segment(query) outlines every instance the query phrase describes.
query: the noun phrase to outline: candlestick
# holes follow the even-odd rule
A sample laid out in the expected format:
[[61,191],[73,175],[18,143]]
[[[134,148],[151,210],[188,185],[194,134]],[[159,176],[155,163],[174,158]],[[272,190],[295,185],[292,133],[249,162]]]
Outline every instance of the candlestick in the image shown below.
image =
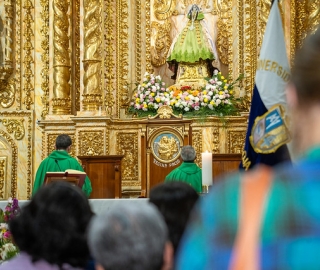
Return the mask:
[[205,186],[211,186],[213,182],[212,179],[212,153],[210,153],[207,151],[204,153],[202,153],[202,185]]

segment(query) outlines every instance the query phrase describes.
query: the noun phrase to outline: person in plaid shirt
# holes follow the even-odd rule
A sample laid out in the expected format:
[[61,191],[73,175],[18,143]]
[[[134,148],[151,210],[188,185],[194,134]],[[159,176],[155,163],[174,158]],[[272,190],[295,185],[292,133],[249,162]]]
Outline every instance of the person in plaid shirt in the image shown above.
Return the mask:
[[183,238],[177,262],[177,269],[220,269],[231,269],[236,270],[245,269],[279,269],[284,270],[309,269],[320,269],[320,118],[320,28],[307,38],[302,48],[295,57],[291,80],[287,90],[287,98],[291,114],[293,141],[293,147],[298,160],[293,164],[282,164],[272,168],[261,165],[248,172],[227,177],[214,186],[209,194],[200,201],[193,214],[186,232]]

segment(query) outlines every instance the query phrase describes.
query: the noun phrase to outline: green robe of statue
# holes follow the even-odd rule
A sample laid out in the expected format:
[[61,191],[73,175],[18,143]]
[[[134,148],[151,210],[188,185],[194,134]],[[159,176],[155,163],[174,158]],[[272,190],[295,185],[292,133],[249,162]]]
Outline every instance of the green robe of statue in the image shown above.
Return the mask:
[[195,163],[191,162],[183,162],[180,166],[175,169],[168,174],[165,179],[165,182],[174,181],[181,181],[190,184],[198,193],[202,192],[202,170]]
[[197,19],[196,18],[193,23],[190,18],[187,24],[179,35],[175,42],[172,43],[173,48],[167,59],[167,62],[170,62],[174,60],[177,62],[194,63],[200,60],[200,59],[205,60],[214,60],[215,58],[213,51],[212,45],[208,39],[206,33],[206,29],[203,29],[204,25],[201,25],[201,21],[204,17],[203,13],[199,12]]
[[[42,161],[37,171],[33,188],[32,194],[33,196],[42,185],[44,181],[45,175],[48,172],[57,172],[61,171],[63,172],[68,169],[72,169],[82,171],[84,171],[82,167],[76,159],[69,155],[67,151],[62,150],[54,150],[49,156]],[[82,189],[88,198],[92,190],[90,179],[86,176]]]

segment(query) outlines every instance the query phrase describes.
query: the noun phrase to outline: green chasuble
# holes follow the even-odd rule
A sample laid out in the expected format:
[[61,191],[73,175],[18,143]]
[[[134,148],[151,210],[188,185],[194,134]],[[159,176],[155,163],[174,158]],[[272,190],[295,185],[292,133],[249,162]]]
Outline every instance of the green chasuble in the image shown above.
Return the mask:
[[[45,174],[48,172],[55,172],[64,171],[68,169],[72,169],[82,171],[84,171],[82,167],[76,159],[69,155],[67,151],[55,150],[46,158],[42,161],[37,171],[33,188],[32,194],[33,196],[42,185],[44,181]],[[88,198],[92,190],[90,179],[86,176],[84,184],[82,189]]]
[[172,181],[181,181],[190,184],[198,193],[202,192],[202,170],[194,163],[183,162],[180,166],[175,169],[168,174],[165,179],[165,182]]

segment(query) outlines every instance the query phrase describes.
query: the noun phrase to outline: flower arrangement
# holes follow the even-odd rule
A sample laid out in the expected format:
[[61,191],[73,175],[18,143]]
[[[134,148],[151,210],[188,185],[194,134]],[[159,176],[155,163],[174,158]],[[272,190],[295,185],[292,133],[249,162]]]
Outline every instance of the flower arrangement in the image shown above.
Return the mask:
[[6,260],[8,260],[15,256],[19,251],[18,249],[13,242],[12,236],[8,228],[8,222],[20,213],[20,208],[18,204],[18,200],[14,198],[10,198],[9,197],[7,206],[5,207],[4,211],[0,209],[0,263]]
[[146,116],[153,113],[156,113],[157,109],[163,105],[170,105],[169,91],[165,87],[165,82],[162,81],[160,75],[156,76],[153,74],[149,74],[147,71],[144,75],[142,84],[139,84],[134,94],[134,101],[130,105],[129,112],[136,113],[140,116]]
[[233,88],[238,81],[242,79],[242,76],[233,82],[230,83],[220,72],[215,71],[212,78],[207,78],[207,84],[201,89],[192,89],[192,87],[188,85],[182,86],[179,89],[175,84],[165,89],[165,83],[162,81],[160,76],[155,76],[152,74],[146,73],[142,84],[139,84],[134,95],[135,100],[131,104],[129,111],[135,113],[139,116],[146,116],[151,114],[155,114],[158,108],[164,105],[168,105],[172,107],[175,114],[183,114],[186,116],[201,116],[214,115],[218,116],[237,115],[237,110],[235,104],[235,100]]

